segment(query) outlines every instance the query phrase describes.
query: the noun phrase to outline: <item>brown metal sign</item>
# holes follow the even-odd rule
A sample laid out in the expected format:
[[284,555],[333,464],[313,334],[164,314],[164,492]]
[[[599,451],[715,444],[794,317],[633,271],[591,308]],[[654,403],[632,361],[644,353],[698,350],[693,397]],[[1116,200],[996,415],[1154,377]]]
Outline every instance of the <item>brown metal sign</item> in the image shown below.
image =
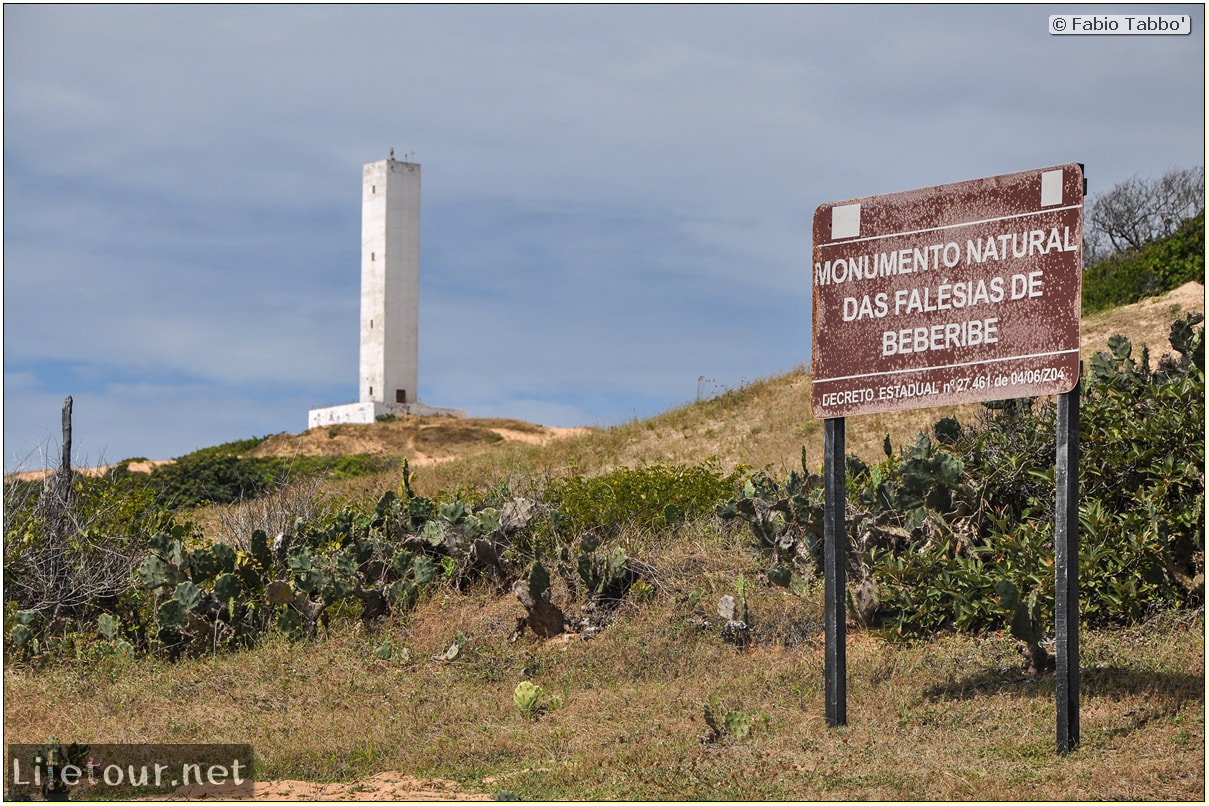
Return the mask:
[[1083,176],[1082,165],[1065,165],[892,194],[821,205],[813,218],[812,410],[817,419],[1069,392],[1078,380],[1081,300]]

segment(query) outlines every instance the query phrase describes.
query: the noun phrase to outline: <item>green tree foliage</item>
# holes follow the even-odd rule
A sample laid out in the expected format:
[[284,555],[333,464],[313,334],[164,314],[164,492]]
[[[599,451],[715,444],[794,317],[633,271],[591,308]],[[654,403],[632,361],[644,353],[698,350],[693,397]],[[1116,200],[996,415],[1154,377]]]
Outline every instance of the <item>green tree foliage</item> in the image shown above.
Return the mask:
[[1083,274],[1082,306],[1085,313],[1092,313],[1131,303],[1172,290],[1190,281],[1205,282],[1205,214],[1203,208],[1198,214],[1187,219],[1169,236],[1146,242],[1139,247],[1115,254],[1089,267]]
[[179,509],[206,503],[228,503],[259,496],[277,481],[272,465],[258,460],[242,459],[236,456],[187,455],[154,470],[150,484],[155,488],[158,500],[167,507]]

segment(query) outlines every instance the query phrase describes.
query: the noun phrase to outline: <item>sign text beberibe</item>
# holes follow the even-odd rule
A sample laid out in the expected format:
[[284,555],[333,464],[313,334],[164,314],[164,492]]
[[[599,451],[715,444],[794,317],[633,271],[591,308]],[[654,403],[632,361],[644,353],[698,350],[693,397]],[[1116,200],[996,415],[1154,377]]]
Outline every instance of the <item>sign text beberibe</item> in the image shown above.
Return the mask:
[[1082,248],[1083,171],[1079,164],[1067,165],[819,206],[813,219],[813,279],[812,411],[820,418],[1069,392],[1078,378]]

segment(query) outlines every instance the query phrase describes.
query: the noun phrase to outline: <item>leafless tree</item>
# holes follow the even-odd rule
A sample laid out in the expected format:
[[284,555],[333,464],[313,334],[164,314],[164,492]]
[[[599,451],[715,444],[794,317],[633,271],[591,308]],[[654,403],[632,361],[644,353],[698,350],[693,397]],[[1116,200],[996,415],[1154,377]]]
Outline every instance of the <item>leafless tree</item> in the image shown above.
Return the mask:
[[252,532],[259,530],[271,538],[292,531],[297,520],[314,521],[326,510],[321,494],[323,478],[317,474],[295,480],[283,479],[274,487],[260,496],[220,507],[217,512],[221,540],[244,550],[249,550]]
[[108,513],[92,511],[80,501],[75,481],[77,476],[71,465],[71,427],[72,399],[69,395],[64,402],[62,456],[58,469],[44,477],[42,484],[4,480],[4,503],[6,514],[4,542],[5,601],[17,601],[22,609],[43,612],[53,620],[100,601],[116,598],[133,584],[132,572],[141,558],[129,546],[98,533],[96,527]]
[[1205,204],[1205,183],[1204,166],[1191,169],[1172,169],[1157,179],[1142,179],[1135,176],[1116,185],[1110,190],[1094,198],[1088,207],[1084,249],[1085,265],[1091,265],[1114,254],[1138,248],[1150,241],[1173,234],[1186,219],[1203,212]]

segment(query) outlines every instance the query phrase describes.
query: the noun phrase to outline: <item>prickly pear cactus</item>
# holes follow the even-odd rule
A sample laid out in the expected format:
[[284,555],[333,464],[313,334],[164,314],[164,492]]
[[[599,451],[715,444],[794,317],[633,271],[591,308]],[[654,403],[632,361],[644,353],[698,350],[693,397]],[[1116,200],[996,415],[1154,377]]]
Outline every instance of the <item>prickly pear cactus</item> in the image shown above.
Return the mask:
[[1045,631],[1041,616],[1041,608],[1036,589],[1030,595],[1022,598],[1016,585],[1009,580],[1001,580],[994,585],[1000,604],[1010,615],[1010,633],[1021,643],[1021,652],[1026,662],[1026,672],[1031,676],[1035,676],[1053,668],[1054,659],[1039,644],[1044,639]]
[[719,718],[720,705],[716,699],[712,698],[703,706],[704,718],[711,732],[702,737],[701,741],[707,744],[715,742],[727,737],[737,740],[746,739],[750,734],[750,718],[747,713],[732,708]]
[[540,562],[534,562],[527,577],[516,582],[512,590],[528,613],[518,624],[517,635],[527,627],[540,637],[549,638],[562,634],[566,628],[566,618],[562,611],[550,601],[550,576]]
[[174,598],[181,602],[187,612],[193,610],[198,607],[202,600],[202,592],[192,581],[184,581],[179,584],[174,592]]
[[622,547],[615,547],[606,554],[601,554],[596,551],[599,544],[594,538],[587,536],[581,540],[580,551],[576,560],[576,569],[580,578],[588,592],[589,603],[616,602],[622,599],[638,576],[631,566],[629,558]]
[[215,579],[213,590],[215,594],[221,602],[228,603],[238,598],[243,592],[243,587],[238,578],[233,573],[223,573]]
[[525,718],[534,719],[538,716],[541,702],[544,692],[542,687],[529,681],[523,681],[515,687],[513,699],[515,706]]
[[791,471],[782,486],[762,471],[753,474],[746,482],[741,496],[717,507],[716,513],[724,520],[739,518],[748,523],[760,549],[771,552],[771,568],[780,570],[772,573],[779,583],[789,588],[792,582],[784,576],[786,571],[805,580],[821,572],[822,562],[822,519],[823,511],[822,478],[809,472],[806,465],[806,453],[804,447],[801,452],[802,472]]

